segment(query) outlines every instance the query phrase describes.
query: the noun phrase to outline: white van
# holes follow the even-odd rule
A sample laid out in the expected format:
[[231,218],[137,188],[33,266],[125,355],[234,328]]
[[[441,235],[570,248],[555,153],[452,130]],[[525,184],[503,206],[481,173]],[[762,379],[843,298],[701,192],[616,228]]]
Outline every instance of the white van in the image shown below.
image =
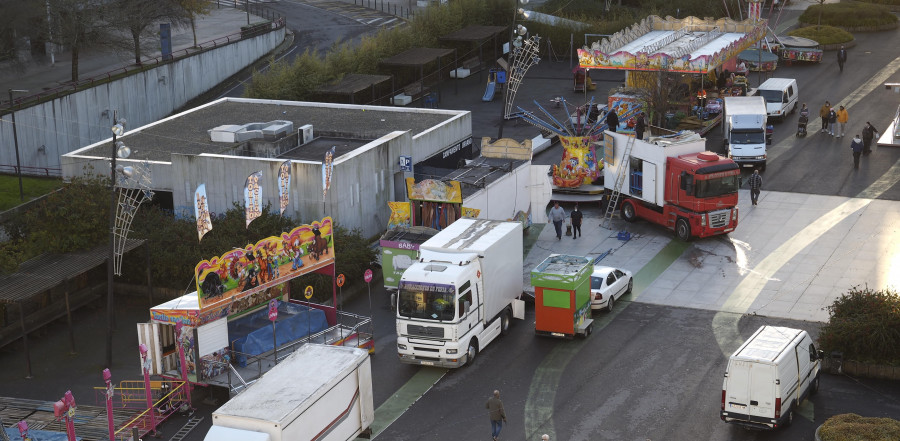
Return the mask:
[[726,422],[754,429],[774,429],[791,424],[797,407],[807,396],[817,393],[819,385],[820,361],[823,356],[822,351],[817,351],[807,331],[783,327],[761,326],[729,359],[722,388],[721,419]]
[[795,79],[785,78],[770,78],[764,82],[757,88],[756,95],[762,96],[766,102],[767,112],[769,117],[781,120],[789,113],[795,111],[798,106],[799,97],[799,88]]

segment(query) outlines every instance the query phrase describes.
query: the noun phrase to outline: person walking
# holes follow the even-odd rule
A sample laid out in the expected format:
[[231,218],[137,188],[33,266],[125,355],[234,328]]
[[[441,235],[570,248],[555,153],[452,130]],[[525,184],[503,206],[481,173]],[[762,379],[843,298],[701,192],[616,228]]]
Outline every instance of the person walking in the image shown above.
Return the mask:
[[840,134],[836,137],[841,137],[845,136],[845,127],[849,119],[848,111],[843,106],[839,106],[839,110],[837,112],[837,121],[839,124]]
[[758,199],[760,192],[762,184],[762,178],[759,174],[759,170],[754,170],[753,174],[749,177],[748,182],[750,189],[751,201],[754,206],[758,205]]
[[553,201],[553,208],[550,209],[549,213],[549,217],[553,224],[555,229],[556,235],[558,240],[561,240],[562,232],[562,224],[566,217],[566,214],[563,208],[561,208],[558,201]]
[[583,217],[583,213],[579,209],[578,204],[576,203],[570,215],[573,232],[573,240],[577,238],[581,233],[581,228]]
[[607,112],[606,119],[606,123],[609,130],[616,133],[619,122],[616,108],[612,108]]
[[839,66],[840,72],[844,71],[843,70],[844,64],[846,63],[847,59],[847,52],[842,44],[837,54],[837,59]]
[[859,168],[859,162],[860,156],[863,150],[863,144],[862,140],[858,134],[852,141],[850,147],[852,151],[854,162],[854,168],[857,169]]
[[646,128],[645,113],[642,111],[637,115],[635,125],[635,130],[636,138],[643,141],[643,135]]
[[499,390],[493,390],[493,396],[488,399],[484,407],[489,410],[489,417],[491,422],[492,432],[492,439],[495,441],[499,439],[499,436],[502,429],[502,425],[506,422],[506,417],[502,401],[500,399],[500,394]]
[[826,101],[824,105],[820,108],[821,126],[822,127],[820,131],[823,133],[827,133],[829,112],[831,108],[830,102]]
[[870,122],[866,122],[866,124],[862,131],[863,151],[863,155],[867,155],[871,153],[871,144],[873,140],[877,135],[878,131]]
[[807,117],[808,119],[809,113],[809,108],[808,108],[806,103],[803,103],[800,112],[800,116],[803,117]]
[[831,108],[828,115],[828,126],[829,134],[834,137],[835,135],[835,130],[837,122],[837,114],[834,108]]

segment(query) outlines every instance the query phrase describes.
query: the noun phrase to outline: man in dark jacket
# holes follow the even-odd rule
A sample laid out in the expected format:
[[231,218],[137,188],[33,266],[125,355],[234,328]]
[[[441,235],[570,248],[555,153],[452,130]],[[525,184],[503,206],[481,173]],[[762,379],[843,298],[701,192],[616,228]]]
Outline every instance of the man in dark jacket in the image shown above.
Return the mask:
[[850,146],[852,151],[854,162],[854,168],[858,170],[860,156],[863,150],[863,143],[860,135],[856,135],[856,137],[852,141]]
[[489,416],[492,428],[492,439],[496,441],[497,440],[502,429],[502,425],[506,420],[503,404],[499,397],[499,390],[494,390],[493,395],[486,403],[485,408],[489,410]]
[[608,112],[606,116],[606,123],[608,127],[608,131],[609,130],[616,133],[619,122],[616,109],[612,107]]
[[643,135],[646,128],[645,113],[641,112],[636,116],[635,129],[636,138],[643,141]]
[[838,62],[840,71],[841,73],[843,70],[844,64],[846,63],[847,59],[847,52],[844,47],[843,44],[840,49],[837,53]]
[[758,199],[760,192],[762,184],[762,178],[759,174],[759,170],[754,170],[753,174],[749,177],[748,182],[750,190],[752,205],[758,205]]
[[868,121],[862,131],[863,151],[863,155],[867,155],[871,153],[871,144],[874,138],[878,132],[876,128]]
[[583,217],[583,213],[579,209],[578,204],[576,203],[570,215],[573,232],[573,240],[577,238],[581,233],[581,228]]

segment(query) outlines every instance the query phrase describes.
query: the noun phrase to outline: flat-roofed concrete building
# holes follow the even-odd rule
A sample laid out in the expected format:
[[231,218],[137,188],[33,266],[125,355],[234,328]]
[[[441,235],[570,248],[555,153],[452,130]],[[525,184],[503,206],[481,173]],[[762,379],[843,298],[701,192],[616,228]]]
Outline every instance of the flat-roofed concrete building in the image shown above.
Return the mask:
[[[209,212],[224,213],[236,203],[243,204],[244,183],[250,174],[262,170],[263,201],[278,210],[278,173],[281,165],[289,160],[291,173],[290,198],[285,213],[304,223],[331,215],[338,224],[348,228],[359,228],[364,236],[373,236],[383,231],[390,215],[387,201],[406,201],[405,178],[414,176],[417,167],[455,169],[460,160],[475,157],[471,137],[472,127],[471,112],[464,111],[231,98],[224,98],[142,127],[126,127],[126,133],[119,138],[133,151],[128,158],[116,160],[121,164],[148,163],[151,171],[153,189],[164,207],[170,204],[178,215],[194,216],[193,196],[199,184],[206,184]],[[110,138],[61,156],[61,166],[66,179],[86,173],[85,165],[92,165],[95,174],[107,174],[113,147]],[[333,178],[327,195],[323,198],[322,177],[325,152],[335,146]],[[408,172],[401,169],[401,157],[408,158],[412,168]]]

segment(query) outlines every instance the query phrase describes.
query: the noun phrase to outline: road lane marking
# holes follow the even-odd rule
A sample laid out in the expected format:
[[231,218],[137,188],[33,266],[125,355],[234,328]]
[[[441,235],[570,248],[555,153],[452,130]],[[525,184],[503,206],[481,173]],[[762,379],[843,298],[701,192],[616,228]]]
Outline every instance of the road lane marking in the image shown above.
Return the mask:
[[373,439],[401,416],[445,375],[450,370],[445,368],[421,367],[418,372],[389,398],[376,409],[374,419],[370,426]]
[[[553,420],[555,397],[563,373],[570,362],[588,340],[578,340],[576,341],[563,341],[546,356],[536,370],[530,385],[524,411],[525,440],[540,439],[541,434],[548,434],[551,439],[557,439]],[[610,313],[606,313],[594,320],[594,334],[604,328],[633,301],[638,299],[643,291],[676,260],[680,257],[689,246],[689,243],[678,240],[672,240],[640,270],[634,276],[634,283],[630,300],[620,300],[615,303],[622,306],[616,308]]]

